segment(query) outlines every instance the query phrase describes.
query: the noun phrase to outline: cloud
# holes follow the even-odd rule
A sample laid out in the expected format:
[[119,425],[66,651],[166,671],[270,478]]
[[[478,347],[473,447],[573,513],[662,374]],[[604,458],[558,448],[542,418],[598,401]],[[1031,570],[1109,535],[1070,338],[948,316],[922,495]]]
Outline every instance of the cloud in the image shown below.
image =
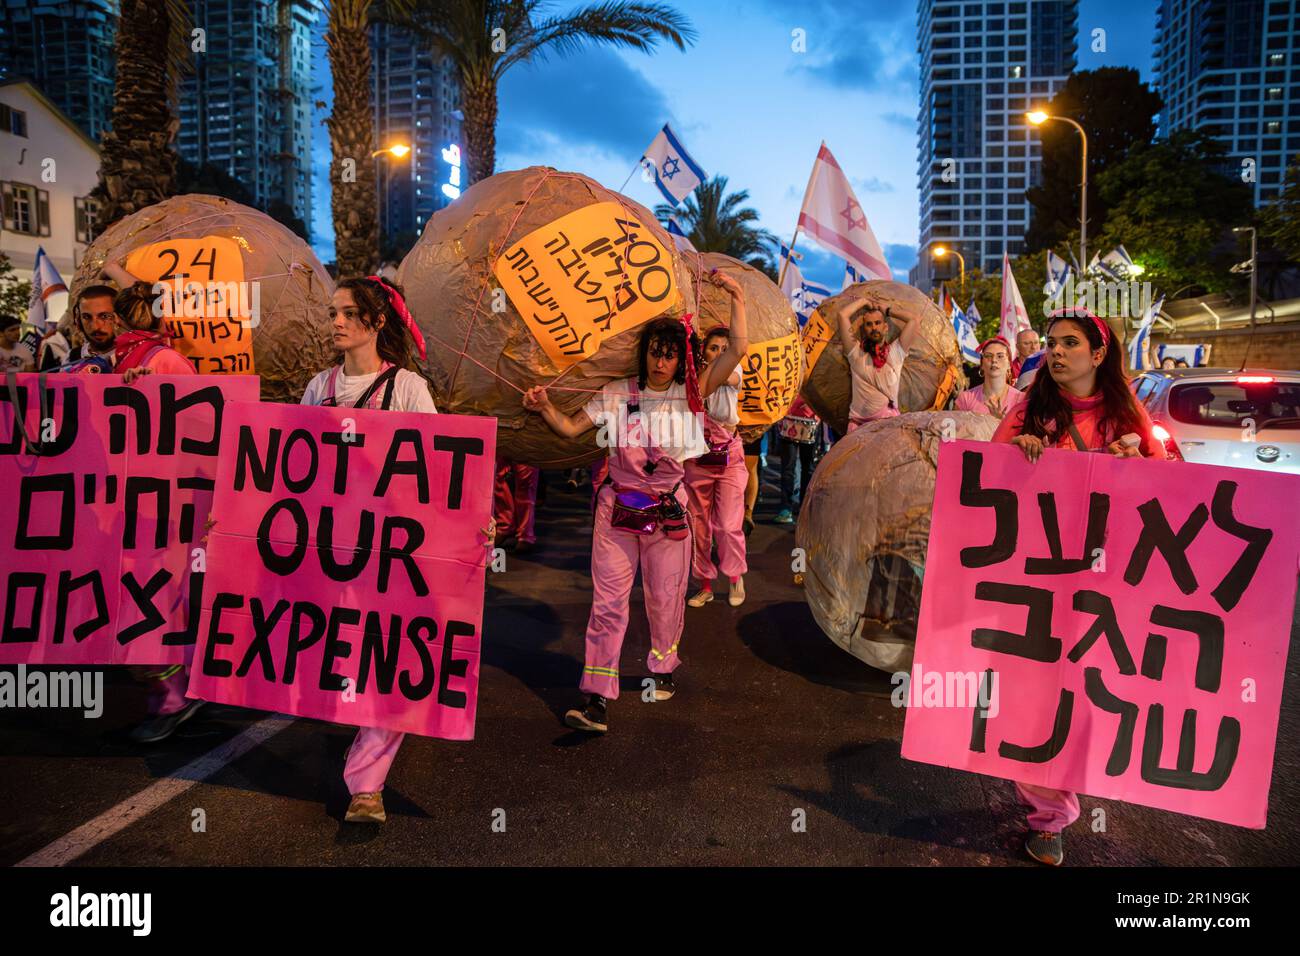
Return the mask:
[[916,116],[902,113],[903,112],[890,112],[882,115],[881,119],[890,124],[899,126],[911,132],[915,131],[917,122]]
[[917,88],[916,35],[915,6],[908,4],[844,4],[835,0],[816,0],[799,5],[797,14],[791,13],[788,4],[768,0],[778,17],[806,30],[806,50],[789,72],[805,75],[838,89],[896,93],[914,96]]
[[901,276],[900,281],[906,282],[909,270],[917,263],[917,246],[909,244],[885,243],[882,247],[885,254],[887,263],[891,268],[896,278]]
[[551,56],[533,64],[517,66],[504,76],[499,89],[500,112],[497,133],[497,152],[536,155],[550,151],[556,143],[594,148],[633,161],[650,141],[662,122],[672,119],[672,112],[663,93],[613,51],[595,46],[570,57]]
[[883,181],[877,177],[871,177],[866,179],[850,177],[850,182],[854,189],[855,193],[859,192],[872,193],[890,193],[895,191],[895,187],[891,184]]

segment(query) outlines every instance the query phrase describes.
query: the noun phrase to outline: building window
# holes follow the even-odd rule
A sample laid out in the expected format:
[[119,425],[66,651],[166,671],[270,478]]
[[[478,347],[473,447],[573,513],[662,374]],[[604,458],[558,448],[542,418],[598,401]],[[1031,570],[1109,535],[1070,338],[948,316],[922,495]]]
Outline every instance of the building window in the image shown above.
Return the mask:
[[6,104],[0,103],[0,132],[7,132],[24,138],[28,137],[26,115],[25,111],[15,109]]
[[95,227],[99,210],[99,204],[93,197],[77,197],[75,203],[76,241],[80,243],[89,244],[96,238],[97,234]]
[[33,236],[50,236],[48,192],[26,184],[7,182],[2,185],[3,209],[3,225],[6,230]]

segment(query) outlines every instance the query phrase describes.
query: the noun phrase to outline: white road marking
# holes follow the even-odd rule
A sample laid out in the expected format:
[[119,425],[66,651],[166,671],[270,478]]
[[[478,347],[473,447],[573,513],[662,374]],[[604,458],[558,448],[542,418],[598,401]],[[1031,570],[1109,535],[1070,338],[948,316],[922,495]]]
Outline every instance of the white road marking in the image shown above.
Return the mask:
[[123,801],[59,839],[15,864],[19,867],[30,866],[49,867],[64,866],[222,769],[255,747],[265,742],[294,722],[294,718],[278,715],[263,720],[249,727],[238,735],[131,797]]

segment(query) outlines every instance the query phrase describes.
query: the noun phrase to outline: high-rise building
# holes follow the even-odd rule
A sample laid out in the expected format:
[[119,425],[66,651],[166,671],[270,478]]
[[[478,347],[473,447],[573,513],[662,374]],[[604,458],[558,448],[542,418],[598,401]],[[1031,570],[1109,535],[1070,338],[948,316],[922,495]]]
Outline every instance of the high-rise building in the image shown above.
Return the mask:
[[1277,196],[1290,158],[1300,152],[1300,6],[1293,0],[1160,0],[1155,45],[1156,88],[1164,102],[1160,125],[1162,135],[1177,129],[1197,129],[1209,133],[1226,147],[1230,158],[1227,171],[1232,175],[1251,174],[1256,205]]
[[190,0],[194,26],[203,30],[203,50],[195,53],[194,72],[182,77],[178,152],[190,162],[220,167],[251,191],[257,208],[268,209],[281,202],[308,225],[311,217],[311,31],[319,13],[311,0]]
[[453,114],[460,106],[459,85],[454,66],[412,35],[388,24],[377,23],[371,27],[372,81],[376,142],[379,148],[405,143],[412,151],[401,159],[386,153],[377,158],[376,176],[379,195],[379,230],[382,244],[409,244],[412,235],[418,236],[431,215],[452,200],[441,187],[449,182],[450,165],[444,160],[443,150],[460,145],[460,123]]
[[1003,251],[1020,254],[1031,211],[1024,191],[1038,180],[1042,155],[1037,133],[1025,120],[1025,112],[1050,100],[1076,66],[1077,0],[1028,0],[993,2],[982,0],[918,0],[918,48],[921,72],[921,95],[918,122],[918,164],[920,203],[918,262],[909,275],[912,283],[925,290],[956,271],[957,262],[949,256],[937,270],[929,249],[940,242],[961,253],[968,269],[1000,272]]
[[0,0],[0,74],[11,79],[27,78],[96,143],[110,123],[114,81],[114,39],[119,12],[117,0],[63,0],[54,3],[37,0]]

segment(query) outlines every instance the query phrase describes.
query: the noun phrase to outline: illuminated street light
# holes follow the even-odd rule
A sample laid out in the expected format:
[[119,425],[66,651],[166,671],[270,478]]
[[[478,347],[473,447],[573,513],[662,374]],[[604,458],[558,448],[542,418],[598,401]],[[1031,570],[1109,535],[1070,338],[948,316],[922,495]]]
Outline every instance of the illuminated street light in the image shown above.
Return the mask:
[[1056,120],[1070,124],[1078,131],[1082,139],[1081,201],[1080,208],[1080,251],[1079,262],[1080,268],[1087,269],[1086,244],[1087,228],[1087,136],[1082,126],[1074,120],[1067,117],[1051,115],[1039,110],[1026,113],[1026,118],[1031,125],[1038,126],[1049,120]]
[[375,158],[383,154],[390,154],[396,158],[401,159],[410,153],[410,147],[404,144],[396,144],[387,148],[373,151],[370,157]]
[[937,245],[932,248],[932,255],[936,258],[942,258],[950,253],[958,258],[960,269],[960,288],[964,290],[964,275],[965,269],[964,258],[960,253],[955,250],[950,250],[942,245]]

